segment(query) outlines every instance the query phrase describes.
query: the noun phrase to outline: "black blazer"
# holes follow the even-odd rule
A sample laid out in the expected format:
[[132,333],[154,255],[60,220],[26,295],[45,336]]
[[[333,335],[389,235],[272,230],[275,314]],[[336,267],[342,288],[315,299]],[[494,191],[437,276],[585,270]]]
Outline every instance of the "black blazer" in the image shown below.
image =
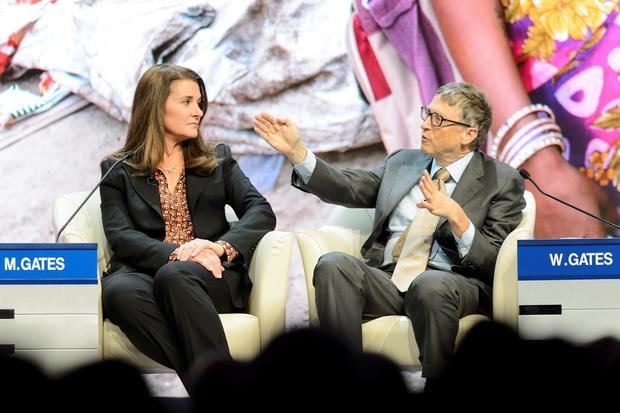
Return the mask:
[[[236,307],[243,308],[246,304],[251,284],[247,272],[254,248],[264,235],[275,228],[276,219],[270,205],[245,176],[232,156],[229,146],[220,143],[215,150],[220,161],[214,172],[208,175],[186,169],[187,202],[196,237],[213,241],[222,239],[234,246],[240,254],[233,263],[223,265],[231,271],[225,271],[224,278]],[[158,185],[153,176],[135,176],[127,165],[123,164],[116,167],[102,184],[100,189],[103,226],[113,254],[110,264],[110,272],[139,272],[154,276],[157,270],[165,264],[176,245],[163,242],[165,230],[161,209]],[[224,209],[225,204],[231,205],[240,220],[231,227],[226,219]],[[107,159],[101,163],[102,175],[110,168],[115,161]]]

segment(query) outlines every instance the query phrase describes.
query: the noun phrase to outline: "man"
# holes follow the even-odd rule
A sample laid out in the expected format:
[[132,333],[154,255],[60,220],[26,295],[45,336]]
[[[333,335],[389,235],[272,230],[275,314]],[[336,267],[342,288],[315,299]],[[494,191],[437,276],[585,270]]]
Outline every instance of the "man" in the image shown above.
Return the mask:
[[491,124],[491,109],[485,94],[476,86],[466,83],[451,83],[441,87],[429,105],[421,109],[422,125],[421,150],[399,150],[389,155],[380,169],[373,171],[351,169],[339,170],[318,159],[306,148],[294,123],[263,113],[255,118],[255,131],[277,150],[285,154],[294,166],[293,185],[318,196],[324,201],[349,207],[376,208],[373,230],[361,249],[364,262],[344,253],[330,253],[321,257],[314,271],[317,311],[321,326],[343,334],[362,349],[362,320],[388,315],[405,314],[411,319],[420,354],[424,377],[437,378],[453,352],[460,318],[473,313],[489,314],[491,309],[493,273],[498,252],[504,239],[520,222],[525,203],[523,181],[516,170],[484,155],[478,150],[484,141]]

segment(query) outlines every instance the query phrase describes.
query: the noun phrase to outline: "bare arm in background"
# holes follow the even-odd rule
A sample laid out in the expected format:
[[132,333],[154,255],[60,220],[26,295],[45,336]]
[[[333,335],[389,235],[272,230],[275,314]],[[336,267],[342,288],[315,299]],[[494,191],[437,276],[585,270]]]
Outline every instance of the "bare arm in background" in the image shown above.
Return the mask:
[[[502,8],[497,0],[463,0],[456,2],[449,0],[433,0],[432,4],[447,45],[464,80],[475,84],[482,88],[489,98],[493,109],[492,131],[495,133],[504,121],[517,110],[531,103],[522,82],[511,52],[501,16]],[[597,184],[580,173],[563,158],[556,146],[550,146],[539,151],[521,166],[529,171],[534,179],[543,190],[597,215],[605,210],[607,216],[615,216],[615,207],[608,202],[605,194]],[[525,186],[535,197],[537,204],[537,212],[535,234],[537,238],[582,237],[605,237],[605,229],[601,223],[542,195],[528,181]],[[532,114],[520,121],[505,138],[535,118]]]

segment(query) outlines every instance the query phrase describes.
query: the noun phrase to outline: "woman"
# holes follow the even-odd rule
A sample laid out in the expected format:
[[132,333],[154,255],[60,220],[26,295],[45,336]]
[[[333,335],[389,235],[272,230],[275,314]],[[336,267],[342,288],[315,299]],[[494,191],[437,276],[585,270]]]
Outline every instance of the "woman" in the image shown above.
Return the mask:
[[[207,108],[207,97],[203,80],[191,69],[166,64],[155,66],[146,71],[139,81],[135,92],[131,119],[124,148],[102,162],[102,174],[119,158],[130,151],[135,154],[114,169],[101,187],[103,226],[113,254],[110,264],[110,274],[102,278],[103,308],[106,317],[119,326],[137,348],[156,361],[174,369],[182,376],[202,354],[211,353],[218,357],[230,358],[230,353],[219,314],[242,310],[246,305],[251,287],[247,272],[253,250],[261,238],[275,227],[275,216],[270,206],[240,169],[227,146],[203,143],[200,126]],[[231,205],[240,219],[232,228],[227,221],[224,210],[226,204]]]

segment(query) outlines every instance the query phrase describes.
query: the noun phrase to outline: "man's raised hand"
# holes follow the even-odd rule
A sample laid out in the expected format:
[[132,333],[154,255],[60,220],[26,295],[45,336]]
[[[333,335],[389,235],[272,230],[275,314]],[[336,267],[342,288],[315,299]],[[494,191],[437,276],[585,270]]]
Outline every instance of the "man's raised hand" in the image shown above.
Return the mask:
[[287,156],[290,161],[294,164],[298,164],[304,160],[307,154],[307,150],[302,140],[298,129],[295,123],[286,118],[277,118],[264,112],[254,117],[254,131],[275,149]]

